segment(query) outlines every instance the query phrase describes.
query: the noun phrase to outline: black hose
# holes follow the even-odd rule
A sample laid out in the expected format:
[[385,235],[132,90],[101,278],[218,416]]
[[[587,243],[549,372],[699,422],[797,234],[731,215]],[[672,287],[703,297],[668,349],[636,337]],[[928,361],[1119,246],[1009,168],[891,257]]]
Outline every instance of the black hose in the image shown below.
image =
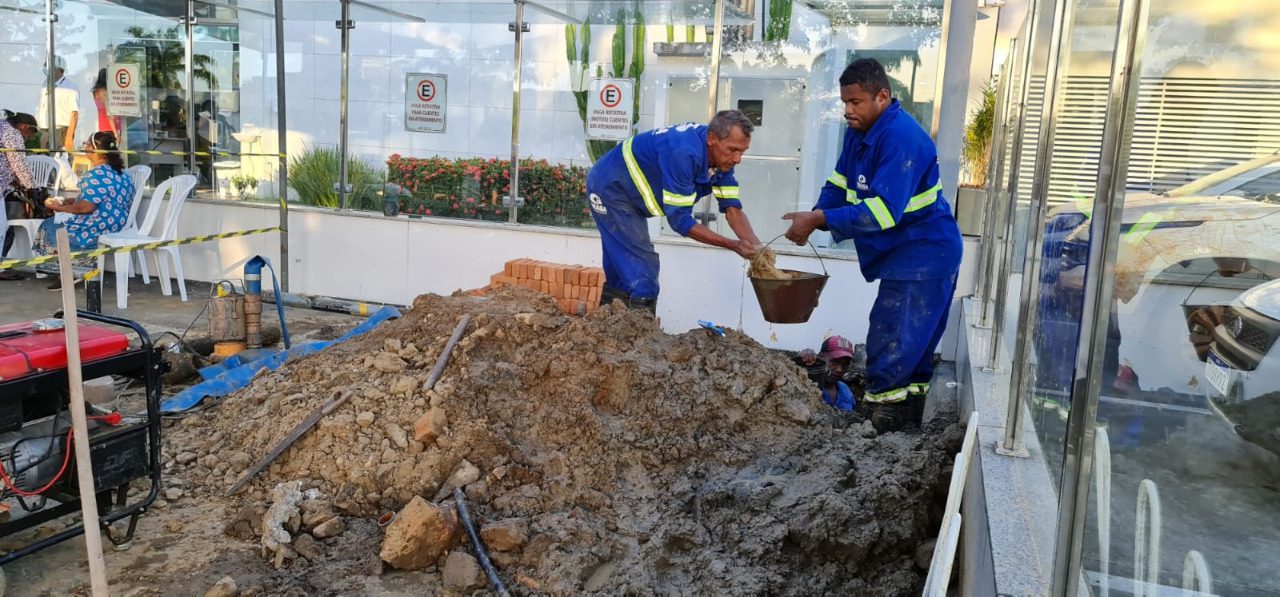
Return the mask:
[[462,521],[477,555],[479,561],[494,589],[500,597],[509,597],[510,594],[503,584],[490,560],[469,516],[466,507],[464,494],[461,488],[455,488],[454,495],[459,517]]

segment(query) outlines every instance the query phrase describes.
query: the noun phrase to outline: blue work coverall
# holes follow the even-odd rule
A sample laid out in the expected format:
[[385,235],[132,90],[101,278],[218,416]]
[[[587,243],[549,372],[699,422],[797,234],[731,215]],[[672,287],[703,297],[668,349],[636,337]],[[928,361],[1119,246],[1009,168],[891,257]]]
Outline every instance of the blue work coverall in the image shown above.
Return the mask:
[[591,169],[587,178],[587,200],[601,237],[606,287],[640,299],[656,299],[659,293],[659,258],[650,239],[647,218],[665,216],[672,229],[686,237],[696,223],[692,215],[693,207],[699,198],[713,193],[723,214],[730,207],[741,207],[738,184],[731,169],[723,173],[712,170],[708,163],[707,127],[695,122],[669,126],[635,135],[607,152]]
[[822,190],[815,209],[824,209],[827,225],[836,241],[853,239],[866,281],[880,280],[877,298],[871,311],[867,345],[867,401],[892,404],[906,399],[909,393],[926,393],[933,373],[932,355],[945,329],[962,254],[962,241],[955,218],[941,191],[936,147],[926,132],[894,100],[866,133],[847,128],[836,167]]

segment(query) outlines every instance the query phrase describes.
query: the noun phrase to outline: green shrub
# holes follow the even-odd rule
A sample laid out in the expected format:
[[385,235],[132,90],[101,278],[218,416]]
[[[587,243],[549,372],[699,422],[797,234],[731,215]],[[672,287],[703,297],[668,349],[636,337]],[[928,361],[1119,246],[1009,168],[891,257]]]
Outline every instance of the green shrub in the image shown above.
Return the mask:
[[[387,163],[388,181],[401,187],[404,191],[400,198],[400,212],[415,215],[507,221],[509,214],[501,199],[509,193],[509,160],[473,158],[455,159],[441,157],[409,158],[396,154],[389,157]],[[586,167],[551,164],[545,160],[522,160],[520,164],[520,192],[525,201],[519,212],[519,222],[529,224],[580,227],[593,227],[593,221],[584,203]]]
[[[299,202],[306,205],[335,208],[340,207],[339,194],[333,189],[339,178],[339,150],[329,147],[317,147],[308,149],[290,160],[288,178],[289,185],[297,193]],[[385,176],[377,167],[359,158],[348,157],[348,182],[354,191],[348,196],[348,207],[352,209],[381,210],[380,197]]]

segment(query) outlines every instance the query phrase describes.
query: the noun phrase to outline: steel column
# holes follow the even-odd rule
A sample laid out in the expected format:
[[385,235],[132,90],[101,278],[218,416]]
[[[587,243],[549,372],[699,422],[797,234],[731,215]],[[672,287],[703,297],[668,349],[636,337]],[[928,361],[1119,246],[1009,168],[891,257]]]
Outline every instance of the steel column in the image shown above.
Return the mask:
[[510,181],[509,193],[510,201],[508,216],[508,221],[512,223],[518,223],[519,199],[519,159],[522,71],[523,35],[525,23],[523,19],[525,4],[524,0],[514,0],[515,6],[515,22],[512,28],[514,32],[514,60],[512,124],[511,142]]
[[[58,18],[54,11],[54,0],[46,0],[46,11],[45,15],[46,29],[46,105],[46,114],[47,132],[46,147],[51,150],[56,150],[60,141],[55,139],[57,126],[56,115],[56,99],[55,94],[56,82],[55,75],[56,67],[55,38],[55,29]],[[69,151],[73,151],[77,148],[65,148]]]
[[987,208],[982,225],[982,251],[979,255],[978,268],[978,279],[975,289],[978,293],[978,304],[980,308],[977,327],[986,329],[991,323],[987,305],[991,298],[992,261],[996,259],[996,242],[997,216],[1000,212],[1000,180],[1005,177],[1005,138],[1009,133],[1010,88],[1014,71],[1014,64],[1018,57],[1021,40],[1015,39],[1010,41],[1009,52],[1010,57],[1001,73],[1000,87],[996,93],[995,128],[992,132],[992,149],[996,151],[995,168],[989,170],[987,181]]
[[1009,267],[1012,256],[1013,234],[1020,181],[1021,159],[1028,101],[1030,96],[1032,68],[1035,56],[1034,51],[1039,37],[1044,34],[1034,18],[1029,27],[1028,42],[1024,47],[1025,60],[1021,79],[1015,136],[1012,141],[1006,204],[1000,224],[1004,227],[1001,253],[997,256],[992,270],[997,286],[991,324],[992,331],[988,369],[998,370],[998,360],[1003,341],[1005,310],[1007,306]]
[[339,209],[348,209],[349,181],[348,140],[349,136],[349,77],[350,55],[350,30],[355,26],[350,17],[350,0],[340,0],[341,6],[340,20],[337,24],[337,28],[341,30],[340,41],[340,104],[339,159],[339,178],[338,183]]
[[186,39],[184,72],[187,91],[187,104],[188,108],[186,117],[187,157],[188,172],[198,175],[195,152],[196,148],[196,125],[195,118],[197,111],[195,100],[194,67],[194,50],[195,0],[186,0],[186,15],[183,22]]
[[990,274],[988,261],[992,258],[995,229],[995,218],[991,215],[995,210],[1001,180],[1004,173],[1005,139],[1008,133],[1008,103],[1011,93],[1013,67],[1021,42],[1016,38],[1011,40],[1009,59],[1002,70],[995,108],[992,147],[995,160],[994,168],[989,167],[984,214],[983,232],[977,272],[975,280],[975,295],[985,312],[988,298],[985,294],[985,281]]
[[[277,153],[281,156],[287,154],[286,84],[284,49],[283,0],[274,0],[274,28],[275,32],[277,104]],[[278,166],[279,194],[280,259],[278,265],[280,276],[281,292],[289,292],[289,223],[287,199],[288,195],[288,166],[286,157],[277,157]]]
[[[1060,0],[1056,3],[1045,77],[1046,85],[1043,116],[1037,142],[1036,173],[1030,198],[1028,238],[1020,296],[1021,302],[1009,389],[1009,404],[1004,441],[996,448],[999,454],[1025,456],[1026,451],[1022,444],[1023,421],[1021,404],[1030,391],[1031,353],[1034,347],[1034,327],[1038,319],[1040,280],[1045,219],[1052,162],[1052,144],[1066,94],[1058,92],[1065,87],[1069,72],[1070,40],[1075,0]],[[1040,17],[1032,12],[1032,18]]]
[[1141,65],[1145,49],[1149,8],[1148,0],[1122,0],[1115,54],[1113,60],[1106,118],[1099,158],[1099,167],[1091,225],[1085,296],[1072,405],[1068,419],[1053,579],[1053,594],[1065,597],[1077,595],[1080,590],[1080,569],[1092,469],[1096,417],[1107,347],[1106,336],[1113,298],[1115,270],[1124,205],[1124,196],[1128,167],[1128,148],[1123,145],[1131,135],[1140,87]]

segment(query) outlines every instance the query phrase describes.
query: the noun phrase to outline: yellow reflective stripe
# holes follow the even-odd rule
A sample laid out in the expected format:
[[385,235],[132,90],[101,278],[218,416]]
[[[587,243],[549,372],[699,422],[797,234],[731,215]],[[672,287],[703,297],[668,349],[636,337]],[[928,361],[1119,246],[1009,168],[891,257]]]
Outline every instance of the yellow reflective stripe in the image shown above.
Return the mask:
[[918,394],[927,394],[930,387],[930,383],[913,383],[908,386],[908,392]]
[[848,190],[847,177],[838,173],[838,172],[833,171],[832,175],[826,180],[843,189]]
[[682,195],[678,195],[664,190],[663,195],[663,199],[664,203],[678,207],[683,207],[695,205],[697,198],[695,194]]
[[942,185],[939,183],[924,192],[912,197],[909,201],[905,212],[911,212],[919,210],[932,204],[936,201],[938,193],[942,188]]
[[713,186],[713,192],[714,196],[719,199],[739,199],[739,187],[735,186],[729,187]]
[[647,208],[653,216],[662,216],[663,212],[657,201],[649,184],[637,162],[632,149],[633,137],[627,139],[623,145],[623,155],[625,163],[631,178],[640,193]]
[[862,199],[858,198],[855,190],[846,190],[846,198],[847,202],[853,205],[857,205],[862,203]]
[[1076,196],[1074,199],[1075,207],[1087,218],[1091,218],[1092,206],[1092,200],[1083,196]]
[[892,215],[881,197],[873,197],[865,200],[868,207],[878,222],[882,229],[889,229],[895,225]]
[[879,393],[872,393],[868,392],[865,396],[866,400],[877,403],[894,403],[902,401],[906,399],[908,395],[908,388],[900,388]]
[[1163,220],[1160,216],[1153,212],[1148,212],[1141,217],[1124,235],[1124,241],[1132,245],[1137,245]]

